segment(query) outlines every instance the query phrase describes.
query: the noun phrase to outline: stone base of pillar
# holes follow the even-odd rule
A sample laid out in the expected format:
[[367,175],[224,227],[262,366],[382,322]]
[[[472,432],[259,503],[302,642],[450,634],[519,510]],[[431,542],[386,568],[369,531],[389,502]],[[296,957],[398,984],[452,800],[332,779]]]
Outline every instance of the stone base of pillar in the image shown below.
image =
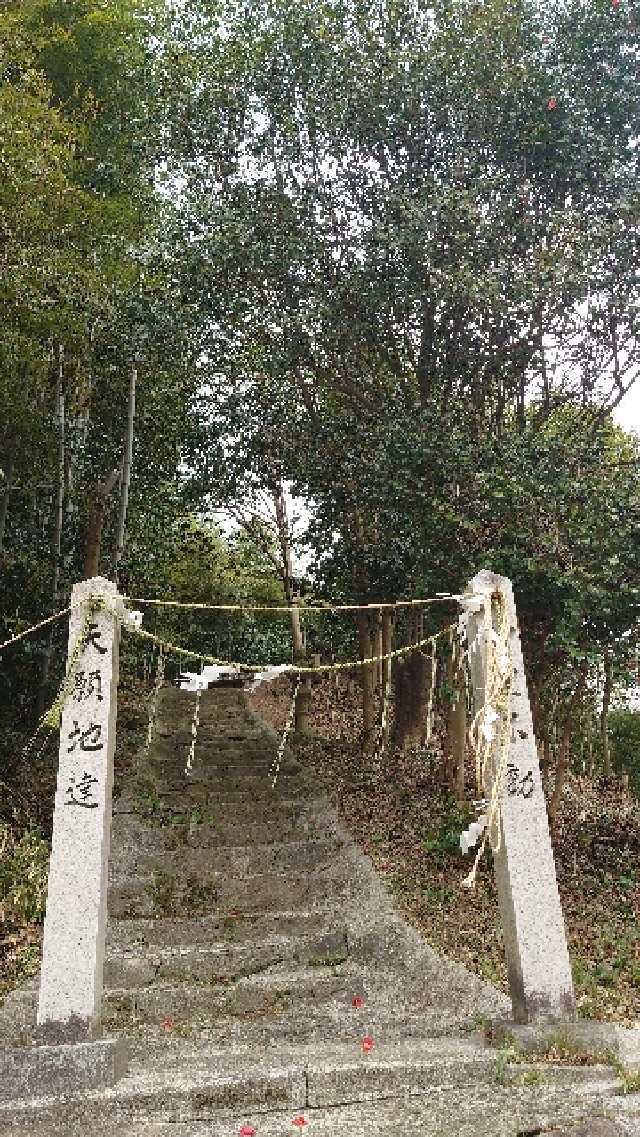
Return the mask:
[[56,1045],[39,1045],[0,1050],[0,1100],[53,1096],[78,1090],[101,1089],[113,1086],[128,1070],[128,1046],[125,1039],[100,1039],[98,1040]]
[[520,1024],[507,1020],[495,1020],[487,1025],[487,1036],[491,1045],[497,1047],[512,1047],[519,1054],[534,1057],[573,1056],[612,1065],[618,1068],[624,1078],[634,1081],[640,1077],[640,1028],[631,1029],[622,1027],[616,1024],[583,1020]]

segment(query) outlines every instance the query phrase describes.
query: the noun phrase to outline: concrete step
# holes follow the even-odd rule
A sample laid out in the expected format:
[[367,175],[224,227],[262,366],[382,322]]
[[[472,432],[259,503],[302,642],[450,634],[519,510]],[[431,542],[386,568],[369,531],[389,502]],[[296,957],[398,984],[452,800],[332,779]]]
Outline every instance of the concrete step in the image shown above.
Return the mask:
[[458,1137],[506,1137],[539,1131],[542,1125],[564,1124],[614,1106],[617,1083],[602,1068],[544,1068],[536,1082],[536,1068],[521,1068],[511,1084],[500,1084],[496,1077],[495,1056],[467,1043],[449,1042],[380,1046],[369,1054],[362,1054],[355,1039],[351,1046],[316,1046],[308,1054],[295,1048],[278,1056],[252,1051],[230,1055],[219,1047],[168,1046],[164,1061],[155,1054],[152,1063],[136,1065],[112,1090],[68,1094],[57,1111],[55,1100],[36,1098],[28,1102],[4,1102],[0,1108],[0,1132],[5,1137],[90,1133],[110,1137],[123,1133],[159,1137],[228,1137],[249,1121],[260,1137],[279,1137],[292,1132],[292,1118],[302,1116],[311,1133],[335,1137],[343,1133],[361,1137],[400,1137],[410,1131],[440,1137],[450,1133]]
[[346,958],[346,930],[293,937],[280,936],[264,941],[249,941],[245,943],[219,943],[173,947],[111,948],[105,962],[105,983],[107,987],[124,989],[139,988],[155,983],[166,984],[173,981],[216,984],[238,980],[242,977],[256,974],[283,963],[309,963],[313,960],[318,967],[321,962]]
[[257,779],[255,788],[229,789],[224,785],[216,789],[214,784],[206,781],[193,782],[173,788],[165,783],[160,783],[154,787],[155,796],[159,802],[172,809],[189,809],[199,805],[209,810],[217,805],[250,808],[255,812],[263,808],[272,810],[289,801],[293,805],[304,805],[318,792],[318,788],[303,784],[293,779],[278,779],[273,789],[270,784],[266,777],[262,779]]
[[[242,689],[217,687],[201,691],[200,702],[203,709],[238,706],[245,710],[247,706],[247,699],[246,694]],[[158,705],[160,709],[178,710],[182,707],[193,704],[196,696],[194,692],[189,692],[177,687],[167,685],[159,690]]]
[[[460,1015],[444,1014],[431,1008],[412,1013],[403,1008],[368,1005],[366,1015],[353,1009],[351,1001],[360,988],[353,984],[346,994],[343,990],[336,996],[305,1006],[303,1013],[295,1006],[277,1013],[227,1016],[219,1013],[212,1021],[198,1015],[190,1021],[179,1023],[175,1032],[179,1038],[186,1037],[196,1043],[222,1042],[230,1052],[248,1045],[258,1051],[265,1047],[273,1055],[290,1046],[312,1048],[320,1039],[323,1043],[360,1045],[364,1037],[374,1037],[377,1045],[424,1041],[455,1036],[469,1024]],[[123,1029],[131,1043],[147,1054],[151,1039],[161,1042],[165,1031],[162,1018],[150,1023],[126,1019]]]
[[236,908],[242,911],[265,912],[284,909],[293,910],[298,906],[311,907],[329,902],[342,906],[354,897],[355,886],[349,865],[340,864],[333,869],[303,876],[275,873],[264,873],[242,878],[230,878],[228,874],[211,872],[186,876],[161,873],[117,880],[111,883],[108,893],[108,910],[111,917],[123,919],[156,916],[192,916],[224,913]]
[[305,907],[295,911],[287,910],[257,913],[236,910],[222,915],[208,915],[195,918],[159,918],[126,920],[110,919],[107,930],[107,950],[112,953],[142,945],[159,948],[202,945],[260,943],[275,938],[308,937],[330,935],[339,926],[333,904],[311,910]]
[[[287,967],[310,964],[320,969],[318,975],[326,974],[325,968],[346,956],[346,929],[335,930],[330,921],[332,913],[321,911],[301,914],[279,913],[274,917],[239,915],[215,921],[209,916],[196,920],[160,920],[109,922],[105,965],[105,988],[118,991],[114,1010],[122,1012],[122,992],[131,991],[121,1026],[129,1032],[136,1024],[132,1016],[137,988],[159,986],[163,989],[179,984],[182,991],[190,984],[201,990],[195,1001],[206,1000],[206,991],[212,986],[218,986],[283,965]],[[0,1008],[0,1041],[13,1045],[26,1045],[34,1041],[38,995],[38,975],[10,994]]]
[[[280,741],[279,736],[244,720],[234,718],[227,720],[213,720],[204,724],[200,723],[195,741],[206,749],[213,750],[219,745],[231,748],[244,746],[261,748],[266,747],[277,749]],[[192,720],[177,721],[173,720],[170,724],[166,724],[156,735],[152,743],[160,752],[173,750],[178,746],[188,745],[192,737]]]
[[[218,821],[234,822],[241,829],[245,825],[305,816],[313,816],[320,812],[329,813],[330,807],[324,795],[308,796],[303,800],[278,796],[277,787],[263,798],[250,802],[240,799],[226,804],[213,793],[208,803],[206,787],[202,787],[203,793],[198,799],[168,791],[160,801],[164,812],[178,814],[183,818],[197,806],[206,806],[208,818]],[[148,808],[148,792],[128,784],[114,803],[114,815],[140,813]],[[155,798],[160,797],[155,789]],[[233,810],[224,806],[233,805]]]
[[323,1003],[339,998],[348,1009],[354,981],[338,968],[321,967],[305,969],[302,965],[282,971],[278,964],[273,970],[242,977],[230,983],[215,977],[215,968],[203,983],[173,981],[162,984],[156,981],[145,987],[106,990],[104,998],[104,1026],[107,1031],[125,1033],[130,1022],[162,1023],[168,1015],[176,1024],[205,1023],[216,1024],[220,1016],[304,1015]]
[[240,825],[232,818],[215,818],[215,824],[206,824],[188,819],[186,814],[172,814],[172,823],[164,825],[149,823],[131,814],[121,814],[114,817],[112,834],[113,859],[117,858],[119,850],[133,846],[142,852],[174,851],[185,847],[206,849],[237,845],[250,839],[257,847],[271,844],[333,839],[337,833],[335,819],[328,811],[322,810],[311,814],[287,815],[264,822]]
[[[220,715],[198,716],[198,737],[207,738],[209,742],[228,737],[241,741],[263,741],[274,736],[261,724],[257,724],[249,719],[241,712],[233,712]],[[191,736],[194,714],[192,707],[187,714],[181,715],[159,716],[156,722],[154,741],[161,745],[174,745],[179,737],[183,735]]]
[[[265,726],[250,719],[242,711],[232,711],[221,714],[198,715],[198,736],[205,735],[211,738],[231,736],[245,741],[249,738],[260,740],[274,737]],[[175,737],[182,734],[191,734],[194,717],[194,708],[190,707],[186,713],[177,715],[158,715],[154,740],[162,744],[171,744]]]
[[[257,755],[241,748],[228,755],[223,752],[204,753],[200,747],[196,747],[192,771],[192,778],[215,777],[224,774],[237,777],[265,775],[273,765],[274,755],[273,750]],[[164,772],[170,775],[184,771],[188,755],[188,747],[164,755],[151,754],[145,764],[145,770],[156,776],[160,773]],[[280,770],[281,775],[288,776],[304,773],[302,766],[286,757],[281,763]]]
[[288,873],[310,872],[331,867],[344,851],[344,843],[337,839],[329,840],[311,840],[261,845],[221,845],[210,848],[194,847],[187,844],[172,851],[166,845],[153,850],[141,848],[137,845],[119,846],[115,849],[109,865],[112,880],[126,875],[143,876],[158,872],[172,875],[214,872],[224,873],[233,878],[255,875],[263,872]]
[[320,787],[296,775],[278,776],[274,787],[266,769],[263,773],[240,777],[229,776],[224,772],[217,776],[194,777],[181,771],[173,777],[165,777],[153,786],[154,795],[162,802],[167,796],[181,795],[186,803],[220,801],[229,803],[258,802],[272,803],[282,799],[302,801],[319,793]]
[[[237,762],[272,759],[278,748],[277,743],[268,738],[239,739],[220,734],[210,738],[203,738],[199,733],[196,739],[196,751],[205,761],[213,763],[224,760]],[[155,757],[160,760],[180,760],[183,754],[188,754],[192,739],[191,729],[180,736],[173,736],[157,740],[150,749],[150,757]]]
[[[249,800],[240,796],[235,800],[227,800],[212,793],[209,801],[206,794],[199,798],[176,793],[168,793],[162,796],[160,803],[165,816],[175,815],[184,820],[196,809],[202,815],[201,820],[214,827],[219,824],[235,824],[239,832],[246,832],[249,826],[266,825],[272,822],[284,824],[288,822],[329,814],[329,808],[326,796],[307,796],[303,799],[279,797],[277,790],[271,791],[262,798]],[[133,790],[127,795],[123,794],[114,804],[114,815],[125,814],[134,814],[145,807],[145,799]]]
[[[194,764],[205,770],[220,771],[233,770],[238,767],[246,768],[246,772],[254,775],[268,768],[273,764],[277,748],[271,746],[259,747],[255,744],[251,747],[234,743],[227,746],[205,746],[197,744],[194,753]],[[149,754],[144,767],[145,772],[160,769],[175,771],[184,769],[189,755],[189,742],[178,747],[161,751],[154,748]],[[296,773],[302,772],[301,766],[288,758],[281,763],[281,768],[288,767],[287,772]]]
[[[226,760],[211,762],[196,751],[191,768],[187,773],[187,753],[181,754],[179,759],[169,761],[150,759],[145,770],[153,782],[180,788],[184,785],[202,783],[215,789],[225,782],[234,782],[241,786],[252,784],[245,779],[261,780],[263,786],[270,786],[272,778],[273,756],[258,760],[230,761]],[[282,779],[301,779],[304,786],[317,791],[317,782],[313,782],[299,767],[288,762],[280,767],[276,784]]]
[[[224,720],[219,717],[212,719],[199,719],[197,741],[201,740],[203,745],[213,745],[220,741],[234,742],[238,744],[249,742],[274,745],[274,737],[260,724],[254,723],[240,715],[225,715]],[[173,718],[171,723],[162,724],[158,734],[160,745],[180,746],[191,740],[192,719],[177,719]]]

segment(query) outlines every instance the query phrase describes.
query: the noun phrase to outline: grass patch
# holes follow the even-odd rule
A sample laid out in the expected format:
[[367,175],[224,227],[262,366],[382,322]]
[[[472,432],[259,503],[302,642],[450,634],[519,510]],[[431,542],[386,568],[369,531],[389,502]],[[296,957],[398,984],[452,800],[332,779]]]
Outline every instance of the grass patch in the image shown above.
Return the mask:
[[348,956],[345,950],[339,950],[315,957],[309,960],[310,966],[317,967],[332,967],[337,966],[347,961]]
[[41,927],[45,914],[49,850],[49,845],[40,828],[35,826],[21,830],[15,825],[0,821],[0,925],[3,929],[0,944],[0,998],[35,972],[38,968],[40,955]]

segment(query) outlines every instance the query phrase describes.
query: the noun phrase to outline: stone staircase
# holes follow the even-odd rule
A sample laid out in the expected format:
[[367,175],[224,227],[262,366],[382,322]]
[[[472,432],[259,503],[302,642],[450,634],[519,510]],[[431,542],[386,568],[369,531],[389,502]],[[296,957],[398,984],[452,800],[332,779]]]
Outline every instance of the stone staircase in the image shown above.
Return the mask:
[[[194,697],[169,686],[161,690],[155,742],[134,783],[127,785],[114,804],[104,1008],[105,1032],[129,1038],[131,1057],[129,1073],[111,1089],[14,1102],[0,1099],[0,1137],[34,1134],[142,1134],[160,1137],[227,1137],[247,1124],[261,1137],[292,1133],[295,1120],[311,1134],[399,1135],[411,1127],[421,1133],[516,1137],[604,1112],[617,1119],[619,1133],[639,1133],[637,1095],[622,1096],[617,1076],[607,1067],[508,1064],[506,1056],[486,1047],[479,1025],[484,1017],[509,1015],[507,999],[461,967],[437,956],[399,915],[370,864],[343,829],[311,772],[286,755],[274,790],[267,775],[277,744],[276,736],[250,712],[242,690],[220,688],[203,693],[194,767],[185,775]],[[5,1045],[33,1039],[37,982],[7,998],[0,1019]]]

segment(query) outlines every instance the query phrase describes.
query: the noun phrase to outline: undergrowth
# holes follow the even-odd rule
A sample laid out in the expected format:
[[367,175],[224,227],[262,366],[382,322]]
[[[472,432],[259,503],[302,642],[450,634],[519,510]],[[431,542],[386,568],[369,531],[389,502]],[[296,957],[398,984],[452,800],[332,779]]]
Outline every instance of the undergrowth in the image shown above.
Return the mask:
[[[359,692],[354,685],[314,684],[310,721],[311,737],[296,741],[304,762],[313,766],[350,831],[372,860],[399,908],[437,949],[505,991],[507,987],[503,940],[490,854],[483,860],[474,892],[461,887],[470,862],[460,854],[459,837],[471,817],[471,798],[476,797],[471,768],[467,772],[467,802],[458,805],[442,784],[443,761],[436,736],[427,748],[389,754],[380,761],[363,757],[358,742],[361,719]],[[570,951],[579,1012],[582,1017],[632,1023],[640,1016],[640,801],[623,795],[617,785],[570,775],[554,833],[554,853]],[[260,688],[253,699],[254,708],[277,729],[282,726],[289,708],[290,690],[286,682],[278,681]]]

